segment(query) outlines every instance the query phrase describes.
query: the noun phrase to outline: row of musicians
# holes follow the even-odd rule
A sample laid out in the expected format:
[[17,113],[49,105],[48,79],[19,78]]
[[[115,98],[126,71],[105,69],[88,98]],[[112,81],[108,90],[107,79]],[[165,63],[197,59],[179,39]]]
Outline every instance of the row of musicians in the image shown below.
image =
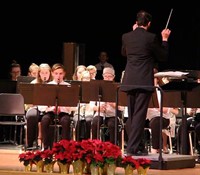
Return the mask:
[[[52,148],[53,134],[51,126],[54,122],[54,118],[58,118],[58,122],[62,127],[62,139],[70,139],[70,130],[71,120],[72,110],[75,114],[77,116],[77,108],[66,107],[44,106],[38,106],[26,105],[30,109],[26,112],[27,124],[27,130],[26,139],[28,147],[32,147],[34,138],[38,132],[38,139],[43,141],[44,149]],[[48,82],[48,84],[54,84],[67,85],[71,85],[63,80],[66,74],[65,69],[63,65],[58,63],[53,65],[51,71],[51,75],[53,80]],[[112,103],[107,103],[105,108],[105,104],[102,104],[100,108],[101,116],[106,112],[107,117],[110,116],[107,122],[108,125],[113,124],[115,114],[114,113],[115,109],[115,105]],[[38,75],[41,75],[36,78],[35,81],[30,83],[40,83],[41,78],[47,77],[47,75],[43,75],[44,73],[49,75],[49,68],[45,66],[45,63],[43,69],[39,70]],[[108,80],[112,81],[114,78],[114,70],[110,69],[104,68],[103,73],[104,80]],[[93,118],[94,111],[96,111],[99,109],[93,101],[92,113],[91,117],[93,122],[92,126],[93,128],[97,127],[94,121],[99,119],[95,119],[97,116]],[[97,129],[92,129],[94,130],[93,134],[93,138],[97,138]],[[36,107],[40,114],[33,112]],[[114,143],[114,137],[110,137],[110,141]],[[39,127],[38,131],[34,132],[37,125]],[[45,78],[46,81],[49,78]],[[114,135],[113,133],[109,135]],[[34,122],[38,122],[38,124]],[[112,132],[110,129],[110,133]],[[110,127],[113,128],[113,126]],[[113,131],[114,134],[114,128]]]
[[[105,117],[105,122],[108,126],[109,130],[110,140],[114,144],[114,132],[115,110],[115,104],[113,103],[101,103],[100,108],[94,103],[96,102],[91,102],[88,107],[84,105],[83,106],[85,112],[86,120],[90,127],[92,122],[92,138],[97,138],[97,126],[98,116],[100,116],[100,125],[104,120]],[[55,107],[46,107],[44,108],[40,106],[38,108],[43,114],[39,118],[35,117],[30,113],[26,113],[31,115],[29,117],[27,114],[27,138],[28,146],[32,146],[33,142],[33,139],[36,135],[30,127],[35,127],[35,124],[29,119],[34,118],[37,122],[39,121],[39,125],[38,138],[43,140],[45,150],[50,147],[52,141],[52,137],[49,137],[52,131],[49,126],[53,123],[53,119],[55,116]],[[72,108],[66,107],[58,107],[57,112],[59,112],[58,119],[59,117],[59,122],[62,126],[62,138],[70,139],[70,136],[71,112],[76,110],[72,110]],[[64,67],[59,64],[55,64],[52,68],[52,72],[53,81],[49,82],[51,84],[57,84],[57,83],[65,85],[70,85],[63,81],[65,74]],[[176,115],[178,109],[167,108],[163,110],[164,116],[164,121],[166,118],[166,124],[164,127],[169,125],[169,118],[171,118],[167,114],[173,113]],[[148,113],[147,117],[150,118],[150,126],[153,126],[154,120],[156,123],[157,119],[151,120],[154,118],[158,118],[159,114],[159,109],[150,109],[154,111]],[[105,73],[106,78],[110,80],[114,78],[114,74],[113,71]],[[76,124],[77,118],[77,111],[73,118]],[[158,142],[157,137],[153,135],[153,129],[152,131],[152,137],[156,139],[155,143]],[[43,66],[45,71],[43,73],[47,73],[48,67]],[[154,145],[153,141],[153,148],[157,149],[157,144]],[[100,115],[96,112],[100,109]],[[159,128],[155,123],[155,129]],[[160,132],[155,131],[156,134]],[[89,138],[89,131],[87,135]],[[124,109],[118,109],[122,111]],[[42,68],[40,72],[42,73]],[[47,76],[46,74],[43,76]],[[81,115],[83,116],[83,112]],[[36,83],[38,82],[33,82]],[[95,116],[94,114],[95,111]]]
[[[109,129],[110,138],[110,142],[114,143],[115,127],[115,103],[104,102],[100,102],[100,109],[94,100],[87,104],[80,103],[80,113],[77,107],[63,107],[57,106],[57,110],[55,106],[49,107],[39,106],[28,109],[26,116],[27,120],[27,146],[32,148],[34,139],[38,131],[38,138],[43,140],[42,141],[45,149],[51,148],[54,135],[53,129],[51,127],[55,121],[54,119],[57,117],[57,122],[62,126],[61,139],[71,139],[71,117],[73,113],[73,120],[76,127],[79,115],[80,117],[80,121],[86,120],[86,133],[84,133],[84,139],[90,138],[90,131],[92,128],[92,138],[95,139],[97,138],[97,133],[98,123],[103,124],[105,118],[105,123]],[[37,132],[37,122],[41,123],[41,127],[39,127]],[[34,116],[38,114],[35,110],[39,110],[39,116]],[[100,115],[100,120],[98,121]]]
[[[109,141],[115,144],[115,103],[104,102],[100,102],[100,107],[98,106],[99,102],[92,101],[88,104],[82,103],[80,105],[80,114],[78,111],[78,107],[57,107],[58,116],[55,112],[56,107],[54,106],[51,107],[39,106],[37,108],[40,112],[39,118],[34,114],[36,113],[27,112],[27,146],[32,147],[37,133],[38,133],[38,138],[43,140],[42,141],[45,149],[51,148],[54,136],[53,129],[49,126],[54,124],[54,120],[57,115],[58,119],[58,122],[62,127],[61,139],[71,139],[71,120],[72,118],[77,127],[78,115],[81,122],[84,118],[86,121],[86,133],[84,133],[84,139],[91,138],[90,133],[92,133],[92,139],[96,139],[97,137],[98,121],[100,126],[105,123],[108,127],[109,135]],[[159,151],[159,140],[160,108],[149,108],[147,114],[147,121],[149,121],[149,127],[151,128],[152,136],[152,152],[155,153]],[[180,112],[178,108],[163,108],[163,129],[168,128],[169,125],[171,129],[171,136],[174,137],[175,135],[175,126],[176,120],[175,116],[177,116]],[[191,117],[187,119],[188,123],[188,130],[192,122],[192,124],[197,134],[197,139],[200,140],[200,122],[195,118]],[[127,111],[127,107],[118,107],[125,117],[126,122],[128,122]],[[200,110],[198,109],[194,109],[187,112],[191,116],[198,116],[193,114],[199,114]],[[163,148],[164,152],[167,152],[168,149],[165,141],[164,143]],[[41,126],[37,132],[36,127],[38,122],[41,123]],[[71,114],[73,112],[73,116],[71,119]],[[80,133],[76,133],[76,137],[77,135]],[[29,110],[36,109],[34,108]],[[164,135],[163,140],[164,142]]]

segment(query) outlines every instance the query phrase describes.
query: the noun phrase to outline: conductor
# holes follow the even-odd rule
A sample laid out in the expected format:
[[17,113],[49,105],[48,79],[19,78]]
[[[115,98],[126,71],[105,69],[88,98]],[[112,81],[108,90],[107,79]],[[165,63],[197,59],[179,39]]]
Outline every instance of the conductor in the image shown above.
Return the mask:
[[166,61],[168,56],[168,42],[167,42],[171,32],[169,29],[163,29],[161,33],[162,39],[162,45],[155,34],[148,32],[152,19],[152,15],[147,12],[142,10],[137,13],[136,19],[136,23],[133,28],[134,30],[131,31],[122,35],[122,55],[127,57],[127,61],[125,69],[125,73],[122,81],[122,85],[119,90],[126,92],[127,96],[128,114],[128,119],[126,123],[126,128],[128,136],[127,149],[127,155],[135,156],[148,155],[148,153],[143,144],[141,144],[144,128],[147,111],[150,99],[153,91],[154,91],[153,86],[154,75],[153,70],[155,62]]

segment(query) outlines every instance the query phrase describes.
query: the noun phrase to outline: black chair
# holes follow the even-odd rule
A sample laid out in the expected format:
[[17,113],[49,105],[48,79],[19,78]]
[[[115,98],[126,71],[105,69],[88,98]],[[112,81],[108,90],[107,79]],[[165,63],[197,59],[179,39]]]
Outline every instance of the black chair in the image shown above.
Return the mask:
[[21,94],[5,93],[1,93],[0,96],[0,116],[11,116],[15,117],[15,120],[13,121],[4,120],[6,121],[0,121],[0,125],[14,126],[14,140],[12,141],[10,136],[9,140],[10,142],[15,144],[18,145],[17,142],[17,126],[21,126],[20,129],[20,142],[19,140],[20,145],[22,144],[23,128],[26,124],[25,115],[24,103],[24,99],[22,95]]

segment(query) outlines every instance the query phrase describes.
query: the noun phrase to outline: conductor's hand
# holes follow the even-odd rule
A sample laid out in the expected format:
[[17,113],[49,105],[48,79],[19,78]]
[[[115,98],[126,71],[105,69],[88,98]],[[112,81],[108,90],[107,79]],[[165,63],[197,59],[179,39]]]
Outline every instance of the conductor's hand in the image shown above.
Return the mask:
[[132,26],[133,31],[134,30],[139,26],[135,23],[133,26]]
[[161,33],[162,37],[163,42],[164,41],[168,41],[169,35],[170,37],[171,30],[167,29],[163,29]]

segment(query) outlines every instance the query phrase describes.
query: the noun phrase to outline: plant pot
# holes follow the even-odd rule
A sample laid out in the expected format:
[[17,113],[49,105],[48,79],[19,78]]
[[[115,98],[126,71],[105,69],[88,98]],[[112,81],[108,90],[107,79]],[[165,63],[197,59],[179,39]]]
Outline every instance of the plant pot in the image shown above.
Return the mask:
[[54,167],[55,161],[52,161],[52,162],[44,165],[45,171],[48,173],[53,173],[54,169]]
[[134,169],[131,165],[127,165],[124,169],[125,169],[125,175],[133,175],[133,172],[135,168]]
[[35,161],[36,167],[36,171],[39,173],[43,172],[44,167],[44,163],[43,160],[39,160],[41,161]]
[[74,175],[82,175],[83,173],[83,162],[81,160],[77,160],[72,163],[73,167],[73,171]]
[[144,168],[141,166],[140,165],[137,169],[138,175],[147,175],[147,172],[149,168],[150,167]]
[[58,161],[57,162],[57,163],[59,167],[60,173],[63,174],[69,174],[69,171],[70,165],[71,164],[67,163],[64,164]]
[[107,175],[114,175],[115,173],[116,168],[116,164],[112,163],[114,164],[108,164],[107,167]]

